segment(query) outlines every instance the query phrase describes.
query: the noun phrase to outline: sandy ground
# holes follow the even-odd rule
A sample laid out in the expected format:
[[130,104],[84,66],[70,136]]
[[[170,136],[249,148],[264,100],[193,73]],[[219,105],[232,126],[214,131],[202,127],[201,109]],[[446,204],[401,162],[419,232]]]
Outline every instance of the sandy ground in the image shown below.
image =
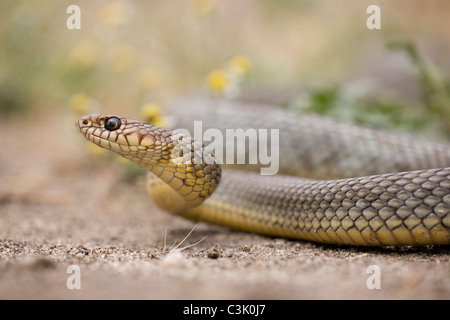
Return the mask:
[[[194,223],[167,214],[156,208],[146,196],[143,177],[139,177],[130,182],[124,181],[119,164],[89,157],[84,142],[73,126],[73,120],[66,117],[38,118],[20,125],[3,120],[0,124],[0,143],[2,150],[0,157],[0,298],[5,299],[284,299],[450,299],[450,247],[394,248],[367,248],[339,247],[267,237],[231,231],[225,228],[199,223],[183,245],[196,244],[177,255],[169,255],[165,249],[175,242],[179,242],[194,228]],[[380,269],[381,289],[367,288],[368,268],[376,264]],[[73,264],[79,267],[81,289],[69,289],[67,268]]]

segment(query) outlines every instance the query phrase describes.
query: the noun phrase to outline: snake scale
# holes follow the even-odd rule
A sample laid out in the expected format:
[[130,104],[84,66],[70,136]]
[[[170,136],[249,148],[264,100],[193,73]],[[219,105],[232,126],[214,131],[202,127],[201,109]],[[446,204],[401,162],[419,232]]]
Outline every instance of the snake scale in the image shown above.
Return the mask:
[[[308,178],[286,175],[265,176],[256,173],[224,169],[211,158],[202,158],[204,146],[192,139],[184,137],[173,131],[139,121],[113,115],[99,114],[84,116],[77,120],[76,127],[87,140],[112,151],[146,168],[150,172],[147,184],[149,194],[159,207],[174,214],[193,220],[222,225],[235,229],[269,235],[326,243],[369,246],[450,244],[450,148],[448,144],[428,141],[408,136],[399,136],[372,129],[350,126],[312,116],[308,118],[262,108],[262,121],[271,121],[280,128],[280,168],[283,173],[293,171]],[[219,125],[216,121],[229,119],[236,106],[228,105],[216,112],[210,110],[209,125]],[[332,149],[330,154],[319,153],[305,156],[299,138],[308,140],[313,149]],[[198,106],[199,114],[180,111],[178,120],[188,123],[205,112]],[[252,125],[258,126],[255,117],[238,106],[241,121],[254,120]],[[362,166],[347,160],[358,148],[363,150],[361,154],[352,155],[364,159]],[[296,148],[293,156],[284,156],[283,144]],[[312,162],[315,157],[323,160],[316,165]],[[344,134],[347,144],[343,145],[340,133]],[[319,137],[326,140],[322,143],[314,142]],[[313,133],[312,127],[319,129],[319,133]],[[339,175],[339,179],[323,179]],[[332,166],[325,166],[323,162],[330,162]],[[376,174],[372,171],[392,173]],[[309,179],[318,175],[320,179]]]

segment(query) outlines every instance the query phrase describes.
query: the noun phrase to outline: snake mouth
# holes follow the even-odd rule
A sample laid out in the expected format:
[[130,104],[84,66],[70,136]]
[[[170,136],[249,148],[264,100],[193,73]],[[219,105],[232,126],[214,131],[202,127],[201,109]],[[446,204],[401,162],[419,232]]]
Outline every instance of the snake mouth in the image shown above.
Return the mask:
[[77,130],[85,136],[86,136],[86,131],[90,128],[91,128],[95,127],[94,122],[91,118],[90,116],[82,116],[84,117],[80,117],[75,123],[75,126]]
[[75,126],[78,131],[89,141],[99,146],[104,148],[111,149],[110,142],[109,140],[102,137],[102,133],[105,131],[102,127],[101,120],[106,117],[102,115],[92,115],[90,116],[85,116],[81,117],[75,122]]
[[82,133],[80,123],[81,120],[82,122],[81,118],[79,119],[75,122],[75,128],[76,128],[78,132]]
[[90,131],[96,130],[95,129],[92,120],[86,116],[80,118],[75,122],[75,126],[78,131],[87,139],[93,142],[96,142],[92,139],[93,135]]

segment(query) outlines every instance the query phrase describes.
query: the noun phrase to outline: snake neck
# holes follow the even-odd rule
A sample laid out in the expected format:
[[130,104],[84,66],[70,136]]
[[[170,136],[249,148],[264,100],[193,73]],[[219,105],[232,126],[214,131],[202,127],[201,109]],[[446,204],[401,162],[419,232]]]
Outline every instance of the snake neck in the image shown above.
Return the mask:
[[187,208],[192,208],[198,206],[210,197],[219,184],[221,177],[221,169],[220,165],[216,163],[214,156],[206,153],[203,145],[187,136],[182,136],[169,130],[164,130],[168,135],[166,141],[159,139],[155,144],[153,150],[149,151],[147,157],[140,159],[125,157],[146,168],[150,173],[147,182],[147,189],[150,195],[159,207],[164,210],[169,212],[176,213]]

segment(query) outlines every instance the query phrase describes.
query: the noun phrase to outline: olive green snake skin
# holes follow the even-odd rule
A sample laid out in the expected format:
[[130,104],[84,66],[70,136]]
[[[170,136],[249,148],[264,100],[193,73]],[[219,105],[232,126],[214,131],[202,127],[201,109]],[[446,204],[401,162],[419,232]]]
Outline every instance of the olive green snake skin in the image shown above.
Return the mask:
[[[340,176],[344,178],[331,180],[322,179],[317,180],[285,175],[266,176],[255,173],[224,169],[214,162],[214,158],[200,158],[204,147],[194,140],[183,137],[170,130],[157,127],[147,123],[112,115],[92,115],[81,117],[76,123],[76,127],[86,139],[104,148],[111,150],[149,170],[148,189],[150,195],[159,207],[174,214],[193,220],[217,224],[240,230],[275,236],[307,240],[326,243],[370,246],[450,244],[450,148],[448,144],[432,142],[409,136],[397,136],[374,130],[345,125],[313,116],[307,118],[291,115],[285,116],[279,112],[262,108],[262,121],[273,121],[273,128],[280,127],[280,168],[284,174],[291,170],[304,176]],[[301,121],[309,128],[299,133],[309,139],[325,138],[321,145],[313,141],[312,146],[327,149],[327,139],[331,139],[332,154],[313,154],[306,157],[301,150],[302,146],[294,146],[292,140],[300,140],[294,127],[301,127],[297,121]],[[217,119],[229,119],[225,114],[235,112],[231,104],[218,113],[212,110],[207,118],[211,120],[207,126],[214,126]],[[360,157],[369,162],[359,166],[348,161],[348,153],[357,152],[353,148],[364,148]],[[296,149],[295,163],[283,153],[283,144],[289,144]],[[178,119],[188,124],[198,115],[181,110]],[[236,122],[247,121],[256,118],[240,108],[241,116]],[[340,140],[339,131],[345,132],[348,146],[340,145],[334,139]],[[366,176],[352,177],[351,167],[356,167],[356,172]],[[392,173],[372,174],[372,170],[384,170]],[[315,134],[310,128],[315,126],[322,130]],[[313,164],[313,158],[322,158],[318,165]],[[204,110],[200,107],[195,109],[204,116]],[[369,148],[379,151],[371,155]],[[324,162],[333,162],[332,166],[325,166]],[[357,141],[370,139],[360,145]],[[258,126],[258,122],[253,121],[250,125]]]

